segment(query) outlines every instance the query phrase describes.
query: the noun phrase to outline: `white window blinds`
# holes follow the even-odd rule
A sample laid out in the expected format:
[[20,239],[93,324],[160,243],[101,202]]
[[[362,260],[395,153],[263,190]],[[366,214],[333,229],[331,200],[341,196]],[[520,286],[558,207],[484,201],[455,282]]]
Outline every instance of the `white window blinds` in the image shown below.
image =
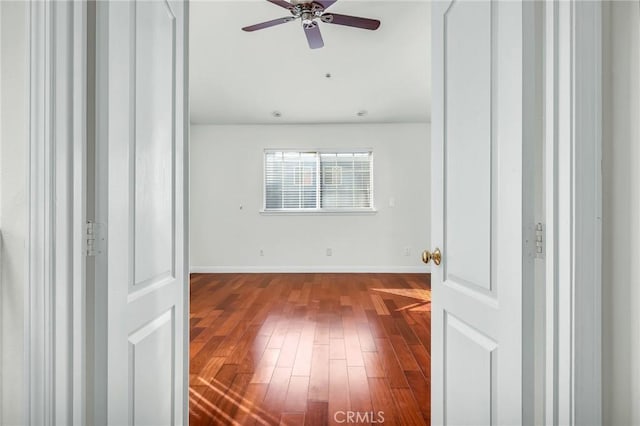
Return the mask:
[[372,155],[371,151],[353,152],[265,151],[265,193],[264,207],[265,211],[302,211],[306,210],[331,211],[371,210],[373,206],[372,199]]
[[371,153],[320,153],[320,161],[322,173],[321,178],[321,208],[371,208]]

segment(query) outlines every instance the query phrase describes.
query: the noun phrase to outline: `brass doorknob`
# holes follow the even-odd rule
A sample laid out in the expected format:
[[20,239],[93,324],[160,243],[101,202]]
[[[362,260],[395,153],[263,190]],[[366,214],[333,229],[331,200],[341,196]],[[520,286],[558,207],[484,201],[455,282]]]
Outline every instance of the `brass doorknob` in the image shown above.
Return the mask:
[[424,250],[422,254],[422,261],[426,264],[427,264],[432,260],[435,265],[440,265],[441,261],[441,253],[439,248],[436,248],[433,252],[427,251],[429,250]]

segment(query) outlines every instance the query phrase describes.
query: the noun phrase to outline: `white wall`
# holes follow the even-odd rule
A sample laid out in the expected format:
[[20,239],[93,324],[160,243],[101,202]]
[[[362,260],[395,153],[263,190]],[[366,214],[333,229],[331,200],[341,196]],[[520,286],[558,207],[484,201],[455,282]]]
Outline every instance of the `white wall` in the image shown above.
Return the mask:
[[[427,124],[381,124],[377,125],[313,125],[213,126],[191,125],[191,271],[381,271],[388,272],[429,270],[421,263],[420,252],[429,247],[430,235],[429,140],[431,127]],[[373,148],[374,158],[374,195],[377,214],[352,216],[260,215],[263,196],[263,149],[268,148],[340,148]],[[326,248],[332,248],[332,257],[326,256]],[[410,247],[410,256],[405,256],[403,250]],[[392,197],[396,206],[389,207]]]
[[603,189],[603,336],[603,425],[640,425],[640,1],[623,1],[607,3],[605,8],[604,75],[603,85],[605,100],[604,106]]
[[0,292],[0,337],[1,353],[0,364],[1,377],[0,425],[23,425],[24,359],[24,301],[26,214],[27,107],[27,51],[26,29],[28,3],[23,1],[10,2],[0,1],[0,175],[0,227],[2,234]]

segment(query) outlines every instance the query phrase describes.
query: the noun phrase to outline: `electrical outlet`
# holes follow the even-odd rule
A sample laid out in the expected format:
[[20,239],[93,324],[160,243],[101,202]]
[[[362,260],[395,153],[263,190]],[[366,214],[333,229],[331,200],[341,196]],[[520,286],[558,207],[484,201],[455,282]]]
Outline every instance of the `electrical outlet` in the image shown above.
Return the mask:
[[403,251],[403,255],[406,256],[410,256],[411,254],[411,248],[409,247],[405,247]]
[[264,256],[264,250],[262,249],[260,249],[259,254],[260,256]]
[[331,248],[327,248],[326,251],[326,256],[332,256],[332,250]]

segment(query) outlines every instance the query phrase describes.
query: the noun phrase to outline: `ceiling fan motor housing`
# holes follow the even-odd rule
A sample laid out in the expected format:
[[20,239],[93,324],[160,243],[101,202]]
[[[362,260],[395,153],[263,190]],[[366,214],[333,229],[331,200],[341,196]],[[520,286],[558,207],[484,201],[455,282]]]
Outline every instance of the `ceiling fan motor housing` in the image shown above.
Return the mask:
[[304,12],[301,17],[302,19],[302,24],[304,28],[309,29],[313,27],[317,26],[317,23],[315,21],[316,17],[310,13],[306,12]]
[[290,9],[290,11],[295,18],[302,18],[304,25],[304,21],[313,20],[321,16],[324,12],[324,7],[318,3],[313,2],[309,3],[301,3],[293,5]]

